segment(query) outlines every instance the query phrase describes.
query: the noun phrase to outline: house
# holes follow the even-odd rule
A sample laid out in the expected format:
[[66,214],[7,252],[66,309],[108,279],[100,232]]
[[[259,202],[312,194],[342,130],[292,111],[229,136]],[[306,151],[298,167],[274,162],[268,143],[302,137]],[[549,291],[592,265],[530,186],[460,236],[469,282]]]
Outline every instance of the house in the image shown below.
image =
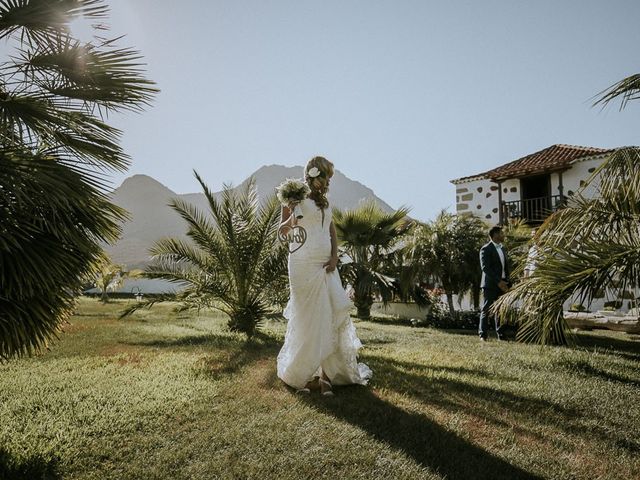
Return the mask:
[[451,181],[456,187],[456,210],[458,214],[473,214],[490,223],[501,224],[511,219],[521,219],[532,225],[540,224],[549,214],[562,206],[565,200],[580,188],[591,175],[615,149],[607,149],[569,145],[557,144],[505,164],[483,173],[456,179]]
[[[608,149],[559,144],[544,149],[505,164],[483,173],[456,179],[451,181],[456,187],[456,210],[458,214],[474,214],[491,224],[502,224],[511,219],[522,219],[532,226],[542,223],[550,213],[562,207],[566,199],[583,187],[594,172],[616,149]],[[609,293],[605,291],[598,293],[588,308],[601,314],[618,316],[632,308],[629,300],[639,301],[638,288],[623,293],[622,298],[608,298]],[[603,320],[585,322],[579,314],[575,314],[571,324],[578,327],[601,328],[608,328],[632,332],[640,329],[637,308],[633,308],[634,319],[618,318],[613,324],[606,315]],[[615,314],[602,311],[607,301],[621,306]],[[565,310],[569,309],[572,304],[581,300],[577,297],[572,297],[565,302]],[[595,189],[582,192],[586,197],[595,193]]]

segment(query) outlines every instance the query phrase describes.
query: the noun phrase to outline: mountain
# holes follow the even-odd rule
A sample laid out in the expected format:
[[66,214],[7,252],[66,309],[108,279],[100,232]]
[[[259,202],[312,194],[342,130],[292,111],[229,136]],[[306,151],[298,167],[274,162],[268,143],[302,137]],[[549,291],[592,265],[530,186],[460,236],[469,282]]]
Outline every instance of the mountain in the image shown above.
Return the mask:
[[[114,245],[104,247],[114,262],[124,264],[130,267],[142,267],[150,261],[148,250],[160,237],[184,237],[187,225],[178,214],[167,205],[172,198],[179,198],[192,204],[203,210],[207,210],[207,202],[204,193],[177,194],[150,176],[144,175],[134,175],[129,177],[116,189],[110,195],[112,202],[128,211],[131,219],[124,223],[121,239]],[[350,209],[356,207],[360,202],[372,199],[385,211],[390,212],[395,210],[376,196],[372,190],[358,182],[350,179],[337,170],[332,178],[329,198],[332,204],[341,209]],[[259,198],[263,199],[274,192],[276,187],[286,178],[301,178],[303,174],[303,166],[289,167],[277,165],[262,166],[253,175]],[[248,183],[249,177],[236,188],[242,188]],[[218,192],[214,195],[219,196],[222,192]]]

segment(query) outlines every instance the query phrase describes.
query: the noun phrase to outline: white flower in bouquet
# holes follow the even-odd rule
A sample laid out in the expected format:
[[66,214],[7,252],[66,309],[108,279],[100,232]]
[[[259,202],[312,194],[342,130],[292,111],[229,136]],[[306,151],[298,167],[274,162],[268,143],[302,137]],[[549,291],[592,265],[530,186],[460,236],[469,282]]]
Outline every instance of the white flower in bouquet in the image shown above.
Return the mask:
[[302,218],[302,215],[299,209],[298,204],[308,196],[310,192],[310,189],[304,181],[297,179],[287,179],[276,188],[277,199],[280,201],[282,205],[289,207],[293,205],[295,218]]

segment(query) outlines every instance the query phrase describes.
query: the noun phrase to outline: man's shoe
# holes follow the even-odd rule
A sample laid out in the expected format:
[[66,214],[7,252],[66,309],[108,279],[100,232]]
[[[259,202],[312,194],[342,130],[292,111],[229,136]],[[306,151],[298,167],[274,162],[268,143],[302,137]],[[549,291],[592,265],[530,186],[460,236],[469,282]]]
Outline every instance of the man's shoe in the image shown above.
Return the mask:
[[482,342],[486,342],[488,340],[484,337],[480,337],[480,341]]

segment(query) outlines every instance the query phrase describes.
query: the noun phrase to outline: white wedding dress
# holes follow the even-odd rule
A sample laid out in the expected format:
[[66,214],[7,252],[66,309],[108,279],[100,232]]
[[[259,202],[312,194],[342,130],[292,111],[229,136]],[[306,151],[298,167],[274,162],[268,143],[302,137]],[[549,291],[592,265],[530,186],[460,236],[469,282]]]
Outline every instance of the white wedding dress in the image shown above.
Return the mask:
[[302,247],[289,255],[288,266],[290,285],[290,298],[283,314],[288,321],[284,344],[277,357],[277,373],[279,378],[292,387],[301,389],[315,376],[320,376],[323,370],[334,385],[366,384],[373,373],[367,365],[357,362],[357,351],[362,345],[357,335],[349,314],[352,304],[343,287],[337,269],[328,274],[323,266],[331,257],[331,244],[329,227],[331,220],[331,209],[326,209],[323,223],[322,212],[311,199],[306,199],[299,204],[303,216],[297,223],[307,231],[307,238]]

